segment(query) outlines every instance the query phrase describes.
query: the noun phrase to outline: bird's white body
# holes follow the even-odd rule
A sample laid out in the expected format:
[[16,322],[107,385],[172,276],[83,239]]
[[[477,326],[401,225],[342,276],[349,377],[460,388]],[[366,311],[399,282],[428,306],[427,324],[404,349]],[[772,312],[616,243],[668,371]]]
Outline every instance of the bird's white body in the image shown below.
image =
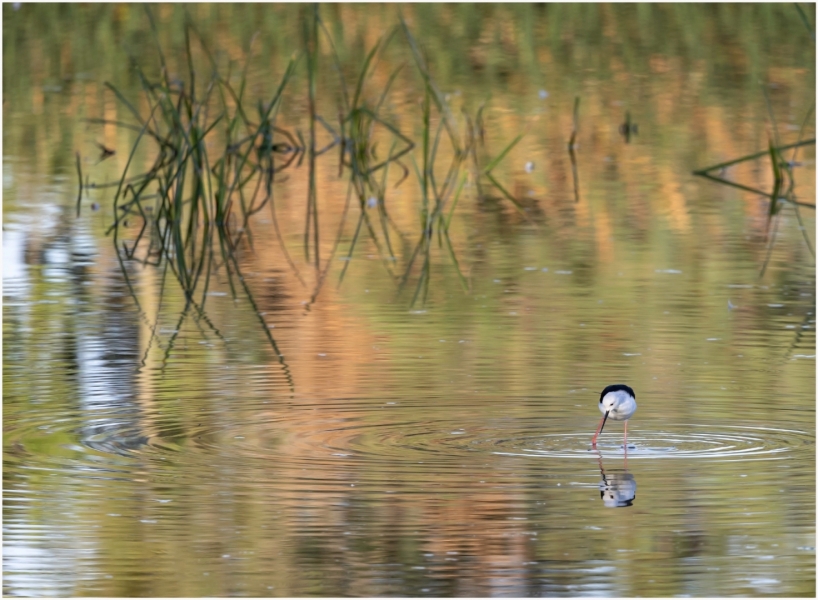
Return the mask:
[[634,397],[624,390],[618,390],[609,392],[602,397],[599,404],[600,411],[608,416],[609,419],[620,421],[626,421],[636,412],[637,405]]

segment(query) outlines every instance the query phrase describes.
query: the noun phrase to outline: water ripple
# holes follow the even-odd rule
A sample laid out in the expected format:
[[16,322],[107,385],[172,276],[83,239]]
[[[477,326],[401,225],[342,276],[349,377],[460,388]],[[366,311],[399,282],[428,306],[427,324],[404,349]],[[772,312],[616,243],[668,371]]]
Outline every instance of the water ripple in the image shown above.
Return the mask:
[[[783,455],[799,447],[814,444],[814,440],[809,433],[803,431],[762,427],[688,424],[681,424],[661,431],[640,430],[632,431],[629,437],[627,455],[629,459],[681,458],[686,459],[715,459],[737,461],[782,459]],[[597,453],[588,448],[587,434],[564,435],[555,434],[542,436],[529,447],[509,451],[499,450],[498,453],[510,455],[559,458],[596,457]],[[597,448],[601,454],[615,453],[624,455],[623,445],[613,442],[600,442]],[[620,436],[612,436],[615,441]]]
[[[83,438],[82,443],[92,450],[123,456],[184,452],[208,456],[212,455],[229,456],[235,459],[274,459],[288,462],[315,464],[333,462],[340,466],[364,459],[370,463],[420,462],[446,464],[483,455],[522,457],[535,460],[544,458],[587,459],[624,454],[621,433],[601,438],[596,451],[590,446],[588,431],[571,431],[571,421],[551,423],[552,432],[543,433],[535,420],[506,420],[488,425],[482,421],[457,425],[447,421],[398,419],[386,422],[370,422],[371,416],[348,416],[318,417],[310,411],[299,415],[220,427],[199,427],[178,438],[136,432],[129,427],[115,428]],[[628,459],[673,459],[739,461],[784,459],[792,452],[814,444],[814,435],[802,430],[752,426],[682,423],[655,429],[644,427],[630,429]]]

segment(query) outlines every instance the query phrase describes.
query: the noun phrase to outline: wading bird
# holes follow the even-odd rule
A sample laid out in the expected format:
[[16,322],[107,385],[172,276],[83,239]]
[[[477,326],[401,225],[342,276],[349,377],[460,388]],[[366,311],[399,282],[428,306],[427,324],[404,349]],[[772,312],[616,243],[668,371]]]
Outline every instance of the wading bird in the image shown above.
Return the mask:
[[627,421],[634,414],[637,407],[635,399],[635,394],[632,388],[623,384],[614,384],[606,387],[601,394],[599,404],[599,409],[604,415],[597,430],[592,439],[592,444],[595,448],[597,439],[601,432],[607,419],[609,418],[619,421],[625,421],[624,442],[625,449],[627,449]]

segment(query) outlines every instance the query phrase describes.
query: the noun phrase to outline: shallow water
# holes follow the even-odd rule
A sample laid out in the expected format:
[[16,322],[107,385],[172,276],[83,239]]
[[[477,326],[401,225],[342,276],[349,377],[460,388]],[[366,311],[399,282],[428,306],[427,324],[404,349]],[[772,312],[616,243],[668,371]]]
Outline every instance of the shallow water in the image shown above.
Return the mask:
[[[4,592],[12,596],[240,596],[815,596],[815,268],[794,212],[783,210],[767,271],[758,277],[766,255],[766,200],[692,176],[692,170],[767,147],[764,95],[750,82],[767,77],[784,142],[792,142],[814,96],[814,50],[784,7],[729,7],[686,13],[682,7],[554,8],[529,18],[501,7],[416,9],[411,22],[424,31],[444,92],[467,99],[492,94],[485,125],[496,150],[526,132],[498,175],[530,202],[527,221],[506,201],[465,194],[452,225],[453,243],[470,288],[465,293],[444,250],[434,255],[428,302],[410,305],[418,275],[399,293],[372,244],[360,246],[348,261],[342,249],[315,304],[283,258],[266,213],[254,225],[254,249],[240,256],[255,307],[240,292],[234,300],[223,270],[215,273],[204,316],[184,311],[184,300],[159,269],[127,266],[143,312],[137,310],[106,231],[113,213],[108,192],[91,190],[77,219],[74,149],[99,181],[114,180],[126,159],[132,133],[89,128],[80,118],[122,109],[99,89],[108,77],[131,90],[118,65],[122,36],[137,46],[150,31],[145,15],[132,7],[72,8],[63,16],[4,5],[4,74],[17,63],[28,67],[18,80],[4,79],[3,221]],[[296,9],[280,8],[280,25],[227,6],[193,11],[204,33],[231,52],[259,26],[267,51],[298,48]],[[394,10],[342,6],[325,14],[353,70],[376,40],[374,24],[395,24]],[[304,168],[281,181],[280,217],[292,256],[305,278],[311,271],[302,251]],[[608,421],[595,450],[589,442],[599,420],[599,391],[617,381],[634,387],[639,408],[629,423],[627,452],[621,423]],[[329,257],[344,194],[335,153],[319,166],[323,258]],[[412,240],[417,232],[417,189],[406,186],[389,196],[395,221]],[[566,146],[576,93],[583,97],[579,145],[580,199],[575,201]],[[801,200],[815,198],[814,147],[807,147],[797,170]],[[411,130],[416,86],[407,74],[392,111]],[[172,47],[182,19],[171,10],[160,13],[160,37]],[[626,144],[616,130],[627,107],[639,122],[639,133]],[[83,37],[107,42],[113,55],[97,67]],[[63,40],[48,35],[48,26],[70,16],[78,27]],[[469,61],[442,42],[441,23],[463,23],[451,31]],[[736,174],[770,187],[766,163]],[[95,139],[117,148],[117,155],[96,166]],[[304,107],[294,97],[288,118],[304,130]],[[253,85],[264,90],[264,62],[252,64]],[[814,245],[814,212],[801,212]]]

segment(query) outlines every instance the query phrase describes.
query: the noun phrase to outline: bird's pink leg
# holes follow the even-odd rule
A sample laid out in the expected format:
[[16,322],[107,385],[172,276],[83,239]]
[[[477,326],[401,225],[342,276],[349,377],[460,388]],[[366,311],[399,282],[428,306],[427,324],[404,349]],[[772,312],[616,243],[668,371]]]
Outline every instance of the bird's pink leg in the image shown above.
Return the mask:
[[624,447],[626,453],[627,451],[627,432],[628,422],[627,419],[624,423]]

